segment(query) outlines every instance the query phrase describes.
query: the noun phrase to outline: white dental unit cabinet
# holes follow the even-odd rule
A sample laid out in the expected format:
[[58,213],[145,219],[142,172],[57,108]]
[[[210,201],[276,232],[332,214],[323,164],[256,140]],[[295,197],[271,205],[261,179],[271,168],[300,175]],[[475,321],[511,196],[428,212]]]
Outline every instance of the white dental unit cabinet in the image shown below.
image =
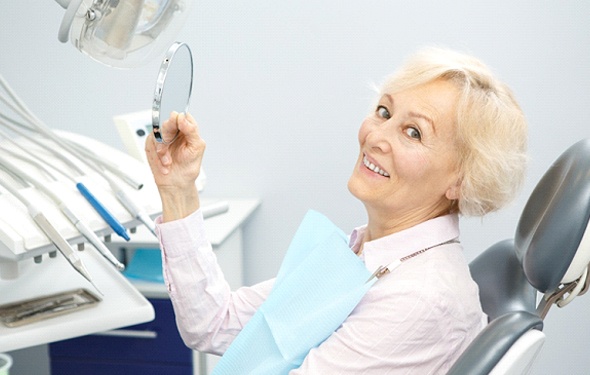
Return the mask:
[[[161,263],[158,244],[150,233],[143,228],[139,228],[130,242],[112,241],[109,245],[113,252],[123,259],[129,259],[129,279],[134,287],[144,295],[155,308],[155,319],[149,323],[108,331],[48,345],[52,374],[76,374],[83,373],[89,375],[111,373],[142,374],[151,373],[187,375],[205,375],[211,373],[219,357],[190,350],[183,343],[176,328],[174,314],[160,272]],[[210,200],[204,199],[201,204],[204,212],[217,209],[226,204],[228,210],[207,218],[204,223],[216,257],[233,291],[243,285],[243,226],[260,203],[255,199]]]
[[[91,302],[71,296],[69,301],[42,302],[40,306],[30,305],[29,311],[20,311],[15,314],[20,320],[1,315],[0,328],[0,353],[152,320],[154,316],[153,308],[144,296],[134,288],[114,265],[83,238],[61,210],[37,189],[28,186],[17,188],[47,219],[50,224],[69,244],[73,252],[70,256],[77,256],[91,277],[92,284],[76,271],[33,220],[26,207],[4,188],[0,197],[0,312],[7,313],[7,306],[20,303],[26,306],[27,301],[41,297],[81,290],[92,298]],[[113,235],[113,231],[77,190],[73,182],[58,176],[56,180],[47,179],[43,181],[60,196],[65,204],[99,237],[108,239]],[[71,134],[62,134],[65,139],[70,139],[108,158],[139,181],[149,181],[148,171],[140,162],[121,152],[94,141]],[[90,172],[80,177],[86,184],[127,230],[142,225],[117,200],[105,182],[96,174]],[[153,186],[146,184],[140,190],[124,187],[150,216],[160,211]],[[25,139],[16,139],[24,148],[59,167],[64,168],[52,154]],[[4,152],[17,166],[34,174],[35,167],[15,156],[20,148],[11,143],[2,145],[2,149],[14,151],[15,155]],[[5,171],[1,171],[3,181],[10,180]]]
[[[110,67],[132,70],[161,58],[151,110],[125,116],[114,121],[127,152],[72,131],[56,131],[47,126],[19,97],[0,73],[0,283],[0,353],[14,354],[13,368],[14,372],[59,374],[126,373],[207,374],[212,370],[216,358],[190,351],[181,341],[174,322],[174,315],[161,276],[161,256],[153,221],[161,212],[159,195],[143,153],[145,136],[159,127],[172,110],[187,111],[191,94],[193,65],[191,51],[187,44],[174,41],[192,7],[193,0],[173,0],[142,2],[122,0],[56,0],[64,10],[57,40],[71,43],[91,60]],[[204,199],[201,203],[210,240],[232,288],[243,285],[242,225],[260,204],[256,199]],[[71,107],[62,85],[49,95],[66,110]],[[206,174],[202,172],[196,187],[203,189]],[[49,353],[47,359],[38,357],[39,350]],[[185,92],[174,94],[182,83]],[[39,100],[33,100],[34,108],[39,111]],[[83,82],[73,77],[72,82],[84,86]],[[108,132],[117,133],[110,122]]]
[[[68,207],[102,239],[110,253],[128,268],[123,272],[83,238],[62,212],[34,187],[17,187],[22,195],[35,204],[72,248],[90,276],[92,283],[75,270],[36,224],[23,204],[0,186],[0,353],[48,345],[49,361],[46,365],[52,374],[86,373],[128,373],[209,374],[217,359],[213,356],[193,352],[184,346],[176,329],[173,312],[162,279],[159,243],[151,229],[127,211],[102,177],[90,170],[81,178],[116,219],[120,221],[129,237],[128,241],[116,233],[83,197],[72,182],[56,173],[56,181],[37,171],[36,175],[58,193]],[[243,257],[242,226],[260,204],[257,199],[205,199],[201,202],[208,234],[220,264],[232,288],[243,286]],[[138,186],[120,184],[139,209],[152,219],[161,212],[160,200],[148,166],[145,162],[97,141],[73,133],[57,132],[59,136],[97,154],[127,174]],[[2,144],[0,150],[7,149],[6,160],[33,175],[37,167],[16,156],[22,147],[67,170],[54,155],[29,140],[16,138],[17,144]],[[152,263],[142,263],[134,255],[147,253]],[[15,306],[21,308],[10,317],[1,315]],[[15,178],[7,172],[0,170],[4,182]]]

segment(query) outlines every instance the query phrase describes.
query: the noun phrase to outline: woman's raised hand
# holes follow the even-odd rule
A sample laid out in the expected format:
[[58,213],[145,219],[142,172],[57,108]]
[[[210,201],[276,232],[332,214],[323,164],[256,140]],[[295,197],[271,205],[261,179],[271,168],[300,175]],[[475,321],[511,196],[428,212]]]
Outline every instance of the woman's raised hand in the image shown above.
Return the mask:
[[205,148],[205,143],[200,136],[197,123],[190,114],[179,113],[173,112],[160,128],[163,139],[175,139],[167,144],[157,142],[153,134],[148,137],[145,148],[147,158],[162,200],[164,222],[184,217],[193,212],[199,207],[198,195],[195,183],[200,171],[201,163]]

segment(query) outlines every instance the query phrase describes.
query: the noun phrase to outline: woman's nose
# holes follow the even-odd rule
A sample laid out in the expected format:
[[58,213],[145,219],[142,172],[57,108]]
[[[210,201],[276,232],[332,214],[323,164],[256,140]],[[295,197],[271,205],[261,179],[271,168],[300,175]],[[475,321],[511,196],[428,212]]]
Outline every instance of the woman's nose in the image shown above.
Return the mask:
[[387,128],[386,130],[382,123],[381,126],[373,126],[368,129],[365,136],[365,144],[372,149],[379,152],[386,153],[391,151],[391,141],[387,135]]

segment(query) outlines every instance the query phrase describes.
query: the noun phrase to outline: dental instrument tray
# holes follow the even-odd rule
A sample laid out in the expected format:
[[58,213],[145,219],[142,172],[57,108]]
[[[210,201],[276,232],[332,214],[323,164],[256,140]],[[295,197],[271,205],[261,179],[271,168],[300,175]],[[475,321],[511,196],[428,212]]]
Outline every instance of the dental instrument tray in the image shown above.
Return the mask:
[[95,306],[101,299],[92,293],[85,289],[77,289],[71,291],[53,294],[23,301],[20,301],[0,306],[0,321],[6,326],[11,328],[33,323],[70,313]]

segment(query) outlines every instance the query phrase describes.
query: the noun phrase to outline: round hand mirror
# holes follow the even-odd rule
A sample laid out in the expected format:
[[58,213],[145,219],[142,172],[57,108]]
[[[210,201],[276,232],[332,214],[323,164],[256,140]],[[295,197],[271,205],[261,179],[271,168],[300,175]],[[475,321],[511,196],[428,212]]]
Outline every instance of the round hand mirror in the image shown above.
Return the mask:
[[161,65],[157,79],[152,109],[152,123],[153,131],[156,141],[161,143],[168,144],[173,142],[178,134],[178,129],[164,129],[163,126],[170,116],[173,111],[180,112],[187,112],[192,89],[193,73],[193,62],[191,50],[187,44],[180,42],[175,42],[168,50]]

